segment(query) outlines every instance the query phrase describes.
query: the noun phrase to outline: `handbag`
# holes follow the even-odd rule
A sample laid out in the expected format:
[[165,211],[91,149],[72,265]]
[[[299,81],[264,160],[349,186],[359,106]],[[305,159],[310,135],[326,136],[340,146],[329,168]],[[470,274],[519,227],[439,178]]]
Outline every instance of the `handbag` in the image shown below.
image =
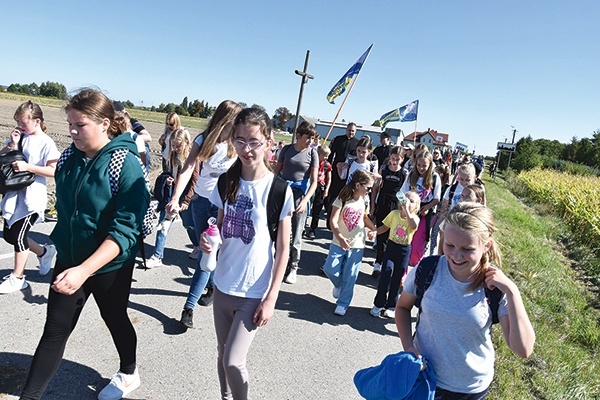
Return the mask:
[[13,150],[4,154],[0,155],[0,194],[5,194],[11,191],[17,191],[31,185],[35,180],[35,174],[27,171],[14,172],[12,165],[15,161],[23,161],[27,163],[28,161],[22,152],[22,143],[23,135],[21,135],[18,146],[19,150]]

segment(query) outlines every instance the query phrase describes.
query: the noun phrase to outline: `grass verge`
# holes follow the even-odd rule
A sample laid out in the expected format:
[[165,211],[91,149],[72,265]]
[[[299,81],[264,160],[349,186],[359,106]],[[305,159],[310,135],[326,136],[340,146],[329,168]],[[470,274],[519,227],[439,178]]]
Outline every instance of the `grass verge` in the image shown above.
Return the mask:
[[494,211],[498,228],[498,240],[502,249],[504,269],[520,288],[537,336],[534,354],[528,359],[522,359],[512,354],[505,344],[500,328],[495,326],[493,335],[497,354],[495,379],[488,398],[494,400],[509,399],[600,399],[600,367],[598,360],[600,345],[600,311],[594,307],[597,301],[572,267],[572,261],[565,256],[566,250],[559,244],[563,237],[572,235],[565,224],[556,217],[545,214],[543,209],[535,206],[527,206],[512,194],[502,180],[486,181],[486,190],[490,206]]

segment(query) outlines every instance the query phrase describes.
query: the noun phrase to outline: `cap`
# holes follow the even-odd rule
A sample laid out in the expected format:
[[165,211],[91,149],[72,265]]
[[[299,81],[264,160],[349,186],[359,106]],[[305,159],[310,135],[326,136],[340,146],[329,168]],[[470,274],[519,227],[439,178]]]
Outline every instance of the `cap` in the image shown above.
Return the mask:
[[414,145],[413,145],[409,143],[410,144],[406,144],[402,147],[406,150],[414,150]]

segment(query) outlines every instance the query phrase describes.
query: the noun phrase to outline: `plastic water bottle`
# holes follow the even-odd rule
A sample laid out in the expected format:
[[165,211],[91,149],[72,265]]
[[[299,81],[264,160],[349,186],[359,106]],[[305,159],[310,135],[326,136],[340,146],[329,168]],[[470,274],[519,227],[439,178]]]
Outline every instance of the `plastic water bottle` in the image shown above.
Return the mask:
[[216,267],[216,261],[217,251],[221,243],[221,239],[219,230],[216,224],[216,219],[211,217],[208,222],[210,227],[203,231],[210,244],[212,249],[210,253],[203,253],[200,262],[200,267],[203,271],[212,272]]
[[405,195],[402,191],[398,191],[396,194],[396,198],[397,198],[399,204],[405,204],[407,201],[407,199]]

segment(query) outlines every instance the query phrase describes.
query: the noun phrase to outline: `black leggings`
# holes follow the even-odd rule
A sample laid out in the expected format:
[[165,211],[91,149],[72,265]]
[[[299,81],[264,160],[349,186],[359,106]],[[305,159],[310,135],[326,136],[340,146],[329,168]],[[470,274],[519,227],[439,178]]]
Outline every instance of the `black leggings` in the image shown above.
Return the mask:
[[22,252],[29,249],[28,235],[29,231],[39,216],[36,212],[18,220],[9,227],[5,218],[3,228],[3,236],[6,242],[12,245],[15,252]]
[[[39,399],[61,363],[66,343],[77,322],[83,308],[90,294],[93,294],[103,319],[111,334],[120,358],[120,371],[126,374],[134,373],[136,366],[136,352],[137,340],[136,333],[127,314],[127,309],[134,263],[134,259],[118,270],[89,277],[80,289],[71,295],[60,294],[50,288],[48,297],[47,316],[43,334],[34,356],[27,380],[20,399]],[[57,263],[54,270],[53,281],[58,273],[65,271],[65,267]]]

